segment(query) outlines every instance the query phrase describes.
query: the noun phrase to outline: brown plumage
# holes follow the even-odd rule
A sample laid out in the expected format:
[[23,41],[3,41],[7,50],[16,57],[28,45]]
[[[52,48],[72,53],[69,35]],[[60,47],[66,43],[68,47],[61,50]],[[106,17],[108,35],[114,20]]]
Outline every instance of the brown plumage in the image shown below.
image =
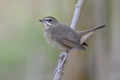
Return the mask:
[[47,17],[46,17],[41,20],[38,20],[43,23],[45,27],[44,28],[44,34],[45,38],[49,45],[56,49],[60,50],[61,51],[66,51],[70,50],[74,48],[82,50],[86,50],[85,49],[83,45],[88,46],[85,42],[82,42],[81,44],[80,40],[82,36],[90,32],[95,31],[101,28],[105,27],[105,25],[90,29],[85,31],[81,31],[77,32],[68,26],[63,24],[62,24],[55,19],[54,17],[49,16]]

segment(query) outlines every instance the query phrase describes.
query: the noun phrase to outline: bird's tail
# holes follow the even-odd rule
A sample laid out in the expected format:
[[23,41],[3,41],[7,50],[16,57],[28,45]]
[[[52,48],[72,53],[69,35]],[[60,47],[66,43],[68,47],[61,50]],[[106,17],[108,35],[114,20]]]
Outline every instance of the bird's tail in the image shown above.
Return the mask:
[[82,31],[78,31],[77,33],[80,38],[80,44],[83,44],[94,32],[105,27],[106,27],[106,25],[102,25],[100,26],[94,27],[90,29]]
[[96,31],[105,27],[106,27],[106,25],[102,25],[100,26],[94,27],[90,29],[82,31],[78,31],[77,33],[79,33],[77,34],[81,36],[89,33],[92,32]]

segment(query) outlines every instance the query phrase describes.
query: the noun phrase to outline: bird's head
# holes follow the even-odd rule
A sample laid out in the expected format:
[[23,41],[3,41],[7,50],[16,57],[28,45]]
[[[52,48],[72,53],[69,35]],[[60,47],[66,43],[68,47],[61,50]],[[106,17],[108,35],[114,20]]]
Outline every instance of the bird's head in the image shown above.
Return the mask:
[[56,18],[49,16],[45,17],[44,18],[40,20],[38,20],[44,24],[44,26],[50,27],[54,27],[57,23],[59,23]]

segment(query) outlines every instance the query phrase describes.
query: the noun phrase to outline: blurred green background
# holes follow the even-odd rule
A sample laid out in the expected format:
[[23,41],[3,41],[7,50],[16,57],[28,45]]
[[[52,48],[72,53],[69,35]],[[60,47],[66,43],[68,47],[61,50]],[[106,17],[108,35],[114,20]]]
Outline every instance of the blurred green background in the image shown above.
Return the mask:
[[[53,72],[55,68],[57,63],[57,59],[59,52],[51,48],[46,42],[43,36],[43,26],[38,20],[46,16],[54,16],[60,21],[68,25],[70,25],[74,10],[74,5],[76,4],[77,0],[0,0],[0,80],[52,80],[53,76]],[[87,55],[89,53],[88,59],[89,79],[87,80],[120,80],[120,57],[119,59],[120,53],[120,9],[120,4],[119,6],[120,0],[84,0],[84,4],[83,5],[79,22],[77,28],[77,30],[82,30],[99,25],[103,24],[107,24],[108,26],[91,37],[87,42],[89,46],[86,51]],[[95,65],[94,67],[92,66]]]

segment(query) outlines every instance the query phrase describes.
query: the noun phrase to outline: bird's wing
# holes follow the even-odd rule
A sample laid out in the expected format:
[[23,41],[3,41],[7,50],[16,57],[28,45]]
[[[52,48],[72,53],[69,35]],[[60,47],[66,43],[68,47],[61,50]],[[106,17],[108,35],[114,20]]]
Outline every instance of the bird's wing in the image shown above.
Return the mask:
[[60,28],[55,27],[57,28],[54,28],[53,33],[52,35],[54,35],[51,37],[62,45],[65,45],[72,48],[85,49],[80,43],[79,39],[75,31],[68,27],[63,26],[65,27],[59,26],[57,26]]
[[61,40],[63,44],[73,48],[82,49],[86,49],[80,44],[81,43],[77,41],[68,37],[66,37]]

